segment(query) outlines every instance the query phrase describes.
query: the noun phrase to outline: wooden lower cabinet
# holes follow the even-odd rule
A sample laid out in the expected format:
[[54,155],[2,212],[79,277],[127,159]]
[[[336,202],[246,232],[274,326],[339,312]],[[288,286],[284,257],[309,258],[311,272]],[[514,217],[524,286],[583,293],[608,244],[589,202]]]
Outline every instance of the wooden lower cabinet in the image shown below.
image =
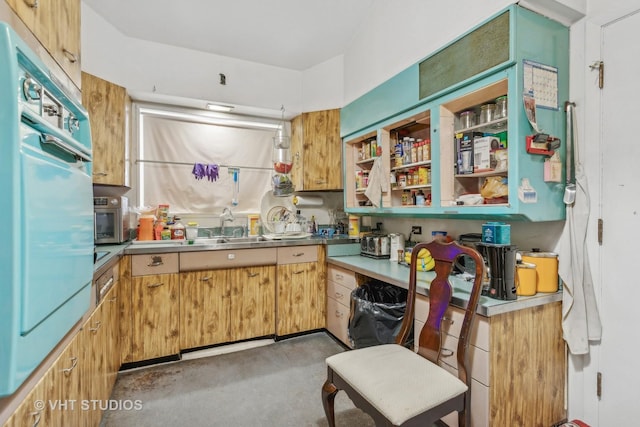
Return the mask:
[[45,426],[54,425],[52,418],[53,413],[47,401],[48,400],[47,391],[53,383],[49,370],[30,392],[20,405],[4,425],[5,427]]
[[180,273],[180,349],[187,349],[231,341],[230,312],[230,286],[228,278],[228,270],[223,269],[219,270],[210,270]]
[[132,338],[131,342],[132,352],[132,361],[140,361],[172,355],[179,353],[179,276],[176,272],[168,274],[157,274],[132,277]]
[[275,266],[254,266],[237,268],[186,272],[180,273],[180,349],[188,349],[275,334]]
[[[554,425],[566,417],[564,406],[565,374],[567,367],[561,328],[561,303],[557,302],[487,317],[476,315],[471,333],[469,352],[472,382],[471,405],[471,427],[478,427],[516,425]],[[440,364],[457,376],[456,352],[463,313],[461,309],[449,307],[443,320],[443,353]],[[416,301],[415,324],[415,340],[428,314],[428,298],[419,295]],[[452,414],[443,419],[450,426],[457,426],[457,416]]]
[[18,427],[38,425],[43,426],[80,426],[95,427],[99,426],[103,411],[111,394],[120,358],[119,352],[114,350],[118,344],[119,332],[117,325],[118,314],[115,303],[118,287],[114,286],[69,343],[4,426]]
[[260,266],[240,268],[230,271],[230,303],[231,307],[230,318],[232,337],[233,341],[275,334],[275,298],[276,266]]
[[[278,248],[276,320],[276,335],[281,336],[323,328],[326,324],[326,281],[325,252],[324,246],[299,246]],[[308,262],[294,262],[299,260],[312,260]]]

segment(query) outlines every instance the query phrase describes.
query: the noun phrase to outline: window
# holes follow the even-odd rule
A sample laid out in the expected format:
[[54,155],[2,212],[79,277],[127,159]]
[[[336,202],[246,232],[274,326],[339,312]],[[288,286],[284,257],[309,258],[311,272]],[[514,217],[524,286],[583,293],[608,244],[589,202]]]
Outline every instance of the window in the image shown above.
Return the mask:
[[[231,206],[234,193],[233,177],[229,172],[229,167],[239,167],[239,180],[238,205],[233,208],[234,212],[259,212],[263,195],[271,189],[273,137],[280,124],[276,120],[246,118],[237,116],[165,109],[154,106],[136,105],[138,125],[137,159],[134,163],[137,167],[138,206],[156,206],[160,204],[169,204],[171,214],[219,215],[224,207]],[[204,178],[197,180],[192,171],[196,163],[218,166],[218,178],[214,181]]]

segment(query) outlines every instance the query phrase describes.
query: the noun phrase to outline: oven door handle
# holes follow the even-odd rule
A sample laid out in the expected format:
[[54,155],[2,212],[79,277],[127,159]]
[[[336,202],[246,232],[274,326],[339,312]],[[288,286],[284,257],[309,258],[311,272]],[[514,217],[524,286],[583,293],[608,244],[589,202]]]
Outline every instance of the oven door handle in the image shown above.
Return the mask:
[[[83,146],[63,133],[34,112],[27,108],[23,108],[21,112],[21,119],[23,123],[44,135],[47,140],[42,142],[55,144],[55,145],[77,157],[89,162],[92,160],[92,150]],[[56,141],[50,140],[50,138]]]
[[75,157],[84,161],[89,162],[91,161],[91,157],[80,151],[76,149],[60,139],[50,134],[42,133],[42,143],[47,144],[51,144],[69,153]]

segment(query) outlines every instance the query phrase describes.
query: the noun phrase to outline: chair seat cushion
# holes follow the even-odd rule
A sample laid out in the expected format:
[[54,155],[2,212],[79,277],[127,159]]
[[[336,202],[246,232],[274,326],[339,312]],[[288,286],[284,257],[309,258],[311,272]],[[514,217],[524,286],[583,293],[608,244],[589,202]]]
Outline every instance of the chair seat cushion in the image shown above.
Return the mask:
[[403,346],[392,344],[386,344],[343,352],[329,357],[325,360],[329,367],[368,401],[394,425],[399,425],[407,420],[467,391],[466,384],[447,371]]

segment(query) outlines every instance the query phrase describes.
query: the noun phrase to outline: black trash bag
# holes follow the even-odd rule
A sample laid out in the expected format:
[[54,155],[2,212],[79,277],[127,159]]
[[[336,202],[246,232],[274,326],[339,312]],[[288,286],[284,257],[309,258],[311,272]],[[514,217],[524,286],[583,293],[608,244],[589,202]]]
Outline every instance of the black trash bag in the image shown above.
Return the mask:
[[[402,288],[382,282],[374,281],[363,284],[352,291],[350,303],[349,335],[353,348],[362,348],[382,344],[394,343],[401,326],[405,311],[408,291]],[[413,334],[409,334],[408,344],[413,343]]]

